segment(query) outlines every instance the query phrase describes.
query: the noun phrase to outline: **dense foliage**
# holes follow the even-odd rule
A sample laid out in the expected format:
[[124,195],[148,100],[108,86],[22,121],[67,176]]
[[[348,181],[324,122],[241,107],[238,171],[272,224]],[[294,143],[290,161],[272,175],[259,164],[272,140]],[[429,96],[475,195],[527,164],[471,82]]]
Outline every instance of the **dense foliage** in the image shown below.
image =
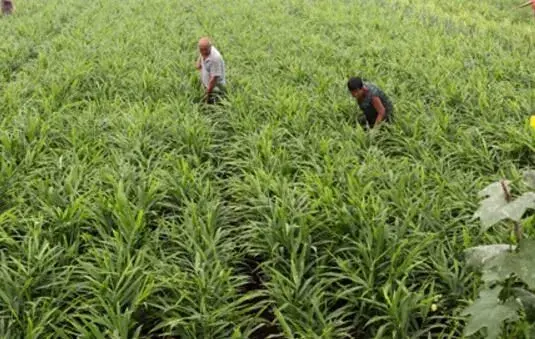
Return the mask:
[[[514,239],[510,244],[496,244],[475,246],[465,250],[468,265],[481,272],[484,283],[478,299],[462,313],[470,316],[469,322],[465,327],[465,334],[470,335],[484,331],[489,339],[498,338],[502,332],[503,321],[518,321],[520,313],[524,315],[524,337],[532,338],[535,334],[535,273],[534,239],[524,239],[524,221],[531,227],[531,221],[523,219],[527,212],[535,210],[535,192],[531,191],[524,193],[518,197],[514,197],[511,191],[510,182],[505,179],[489,185],[480,192],[480,197],[485,198],[474,215],[480,219],[483,232],[500,223],[509,222]],[[535,189],[535,171],[525,171],[523,178],[524,185],[531,189]]]
[[[465,248],[506,241],[508,226],[499,225],[483,234],[473,215],[478,206],[477,192],[502,176],[514,180],[534,162],[535,139],[527,124],[535,103],[534,23],[530,10],[513,9],[510,1],[368,0],[337,1],[303,0],[121,1],[30,0],[17,2],[17,14],[1,19],[0,68],[0,338],[132,338],[166,334],[178,338],[261,338],[277,333],[286,338],[362,338],[461,337],[467,317],[460,313],[477,298],[481,279],[461,261]],[[348,75],[361,75],[385,89],[396,105],[396,123],[369,134],[354,126],[357,110],[344,85]],[[227,105],[208,110],[197,104],[201,93],[195,66],[197,38],[210,34],[226,61],[230,95]],[[520,338],[524,331],[522,319],[503,333],[510,338]],[[534,232],[527,226],[526,237]]]

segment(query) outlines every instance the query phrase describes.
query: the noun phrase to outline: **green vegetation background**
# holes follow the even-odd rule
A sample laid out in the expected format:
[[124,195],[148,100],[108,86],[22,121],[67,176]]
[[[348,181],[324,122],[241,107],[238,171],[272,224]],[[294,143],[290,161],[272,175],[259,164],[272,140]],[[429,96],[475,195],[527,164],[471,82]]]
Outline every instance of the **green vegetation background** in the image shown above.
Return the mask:
[[[494,242],[503,231],[481,237],[477,220],[473,220],[478,190],[500,177],[518,178],[521,169],[533,165],[534,138],[526,125],[535,103],[534,21],[530,9],[516,10],[512,1],[418,0],[307,1],[303,0],[123,1],[17,1],[17,14],[0,20],[0,149],[0,337],[49,338],[124,338],[147,337],[149,332],[183,338],[264,338],[269,332],[297,338],[363,338],[460,337],[464,323],[458,313],[476,297],[478,278],[465,269],[459,256],[465,247]],[[356,108],[345,88],[346,77],[359,74],[381,86],[396,103],[396,124],[369,136],[355,126]],[[226,61],[231,103],[210,111],[196,104],[201,91],[194,66],[197,38],[210,34]],[[508,329],[509,337],[518,337],[523,324]]]

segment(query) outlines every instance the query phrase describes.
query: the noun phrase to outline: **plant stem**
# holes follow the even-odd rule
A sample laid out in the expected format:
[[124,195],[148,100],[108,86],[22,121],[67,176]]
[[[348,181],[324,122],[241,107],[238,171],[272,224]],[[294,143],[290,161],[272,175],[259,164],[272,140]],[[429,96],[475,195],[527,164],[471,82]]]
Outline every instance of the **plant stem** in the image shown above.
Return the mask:
[[[518,245],[522,239],[522,227],[519,221],[513,221],[513,228],[517,244],[517,248],[519,246]],[[502,180],[501,183],[502,189],[504,192],[505,198],[507,203],[510,203],[512,200],[512,196],[504,180]]]

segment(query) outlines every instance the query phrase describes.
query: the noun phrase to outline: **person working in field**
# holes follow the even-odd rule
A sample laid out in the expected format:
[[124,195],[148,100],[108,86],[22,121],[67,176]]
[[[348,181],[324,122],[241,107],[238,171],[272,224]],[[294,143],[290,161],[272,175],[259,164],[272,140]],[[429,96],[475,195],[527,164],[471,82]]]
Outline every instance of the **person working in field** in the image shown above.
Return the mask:
[[1,0],[2,2],[2,14],[7,15],[9,15],[13,13],[15,9],[15,7],[12,1],[13,0]]
[[393,117],[393,107],[392,103],[385,93],[379,88],[373,84],[368,82],[364,82],[360,77],[351,77],[347,83],[348,89],[353,97],[356,98],[358,105],[363,112],[363,116],[359,118],[359,122],[364,128],[368,127],[373,128],[377,126],[384,121],[391,122]]
[[201,80],[205,90],[204,101],[211,104],[217,103],[223,96],[226,92],[225,65],[224,61],[219,51],[215,48],[207,37],[204,37],[199,40],[198,46],[200,54],[195,67],[201,72]]

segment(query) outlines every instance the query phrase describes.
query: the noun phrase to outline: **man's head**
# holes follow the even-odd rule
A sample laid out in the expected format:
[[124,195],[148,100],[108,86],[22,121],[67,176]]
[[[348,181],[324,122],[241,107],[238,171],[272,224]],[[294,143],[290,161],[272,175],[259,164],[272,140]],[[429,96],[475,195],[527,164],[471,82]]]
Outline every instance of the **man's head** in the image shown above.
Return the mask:
[[348,81],[347,83],[348,89],[353,97],[357,98],[358,99],[363,97],[364,95],[365,90],[363,82],[361,78],[359,77],[351,77]]
[[201,55],[205,58],[209,56],[210,54],[211,48],[212,46],[210,41],[209,38],[205,37],[204,37],[199,40],[198,45],[199,51]]

